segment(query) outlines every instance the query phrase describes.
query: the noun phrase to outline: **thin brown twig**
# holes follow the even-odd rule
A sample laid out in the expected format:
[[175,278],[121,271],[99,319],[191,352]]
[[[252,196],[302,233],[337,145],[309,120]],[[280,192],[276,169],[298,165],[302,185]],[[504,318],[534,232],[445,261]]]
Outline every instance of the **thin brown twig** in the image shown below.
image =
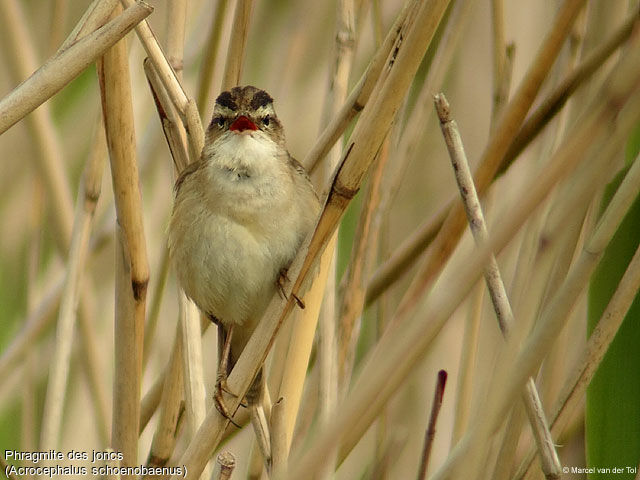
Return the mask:
[[436,431],[436,425],[442,403],[447,377],[447,372],[441,369],[438,373],[428,425],[425,433],[420,466],[417,478],[419,480],[425,480],[430,458],[431,451]]

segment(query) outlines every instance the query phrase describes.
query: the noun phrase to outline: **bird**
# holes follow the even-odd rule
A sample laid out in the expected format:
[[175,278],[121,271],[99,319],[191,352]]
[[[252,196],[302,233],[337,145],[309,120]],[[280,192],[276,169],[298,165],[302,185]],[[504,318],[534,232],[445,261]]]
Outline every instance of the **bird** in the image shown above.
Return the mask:
[[[272,297],[286,280],[286,271],[303,241],[313,228],[320,212],[320,202],[306,171],[288,152],[283,127],[275,111],[272,97],[265,90],[250,85],[235,87],[223,92],[217,97],[200,158],[186,167],[175,182],[173,208],[168,231],[168,244],[172,266],[183,291],[211,321],[218,325],[219,367],[214,398],[219,411],[231,421],[231,417],[223,402],[222,391],[227,389],[226,378],[244,348]],[[249,405],[260,403],[265,387],[261,368],[244,399]]]

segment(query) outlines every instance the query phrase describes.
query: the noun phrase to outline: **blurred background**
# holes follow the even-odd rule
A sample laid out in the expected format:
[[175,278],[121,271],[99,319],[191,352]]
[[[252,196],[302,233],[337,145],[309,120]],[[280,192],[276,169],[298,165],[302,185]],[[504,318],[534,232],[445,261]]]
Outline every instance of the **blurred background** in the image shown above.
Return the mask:
[[[44,153],[55,157],[75,202],[83,168],[92,145],[100,112],[100,97],[94,65],[40,108],[41,121],[23,120],[0,137],[0,226],[0,354],[4,353],[59,282],[66,264],[57,247],[51,218],[59,207],[47,194],[38,165]],[[491,128],[494,89],[491,2],[487,0],[459,0],[451,5],[465,4],[463,17],[456,19],[455,49],[443,68],[443,81],[424,94],[425,79],[444,29],[441,25],[420,69],[393,132],[389,163],[398,165],[396,185],[381,226],[376,264],[384,263],[403,240],[457,191],[430,95],[442,91],[447,95],[472,167],[485,146]],[[256,85],[272,94],[292,155],[302,161],[323,128],[322,114],[333,68],[338,5],[335,1],[272,0],[254,3],[242,83]],[[374,451],[381,434],[395,449],[384,478],[414,478],[438,369],[446,369],[449,375],[430,468],[440,466],[451,449],[457,377],[465,326],[477,305],[478,293],[473,293],[448,322],[428,354],[387,407],[384,426],[373,427],[339,469],[336,479],[372,478]],[[114,207],[110,175],[107,162],[92,234],[92,251],[87,262],[85,282],[92,295],[91,322],[99,348],[95,351],[106,418],[97,418],[96,398],[86,374],[80,349],[74,348],[64,413],[60,451],[105,449],[100,425],[109,425],[113,371],[114,265]],[[127,35],[146,238],[151,272],[148,301],[155,297],[172,201],[173,165],[141,64],[146,55],[134,33]],[[89,5],[89,1],[47,0],[0,0],[16,17],[0,16],[0,97],[4,95],[53,54]],[[36,450],[51,354],[55,343],[55,304],[44,316],[47,320],[16,363],[0,374],[0,449]],[[183,77],[186,90],[196,96],[204,57],[216,56],[204,104],[198,106],[206,126],[221,84],[235,2],[227,2],[217,52],[206,49],[218,1],[190,0],[187,9]],[[518,86],[562,2],[555,0],[504,1],[504,37],[514,48],[510,92]],[[624,21],[634,1],[591,1],[576,23],[575,36],[564,48],[543,88],[542,96],[569,70],[572,60],[572,42],[578,42],[583,56]],[[559,121],[548,127],[507,174],[500,178],[487,198],[489,227],[520,197],[522,185],[542,166],[561,137],[565,125]],[[398,0],[355,0],[356,42],[349,87],[356,83],[403,4]],[[542,368],[540,387],[545,406],[556,398],[561,382],[585,343],[586,303],[582,298],[548,362],[554,374],[546,378]],[[143,395],[167,363],[177,321],[177,285],[170,272],[144,369]],[[480,330],[473,381],[473,397],[482,398],[502,340],[486,293],[479,315]],[[375,344],[378,319],[395,308],[415,272],[417,262],[364,316],[356,361]],[[348,264],[361,201],[358,197],[348,209],[340,233],[337,274],[338,283]],[[584,465],[583,414],[578,414],[560,451],[566,465]],[[216,372],[216,343],[213,328],[202,337],[209,405]],[[498,258],[509,290],[513,282],[522,237],[516,237]],[[239,463],[235,478],[244,478],[252,430],[244,428],[229,444]],[[166,1],[149,1],[155,10],[148,20],[161,44],[165,41],[168,10]],[[154,417],[140,438],[140,461],[144,463],[154,430]],[[605,73],[599,72],[578,92],[579,98],[590,98]],[[519,448],[520,456],[532,442],[526,427]],[[582,103],[570,104],[570,119],[576,116]],[[15,51],[14,29],[25,34]],[[472,240],[467,231],[460,248],[469,248]],[[523,303],[513,300],[516,315]]]

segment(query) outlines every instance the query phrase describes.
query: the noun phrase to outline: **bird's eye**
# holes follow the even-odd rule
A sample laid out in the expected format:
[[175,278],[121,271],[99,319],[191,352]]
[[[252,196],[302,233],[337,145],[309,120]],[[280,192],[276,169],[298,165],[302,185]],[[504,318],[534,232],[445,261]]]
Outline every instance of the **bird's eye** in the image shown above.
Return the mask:
[[270,118],[269,115],[266,115],[266,116],[262,118],[262,121],[263,125],[268,126],[270,122]]
[[220,128],[224,127],[225,123],[225,121],[223,117],[221,116],[219,116],[214,118],[212,123],[213,123],[217,124]]

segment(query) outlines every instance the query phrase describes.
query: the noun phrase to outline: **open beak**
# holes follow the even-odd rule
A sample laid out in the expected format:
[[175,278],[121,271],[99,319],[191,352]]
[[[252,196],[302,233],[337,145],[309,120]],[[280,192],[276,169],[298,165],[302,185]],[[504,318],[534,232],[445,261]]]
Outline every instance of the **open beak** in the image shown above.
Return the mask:
[[242,115],[235,119],[229,128],[232,131],[242,132],[246,130],[252,130],[254,131],[258,129],[255,123],[254,123],[246,116]]

